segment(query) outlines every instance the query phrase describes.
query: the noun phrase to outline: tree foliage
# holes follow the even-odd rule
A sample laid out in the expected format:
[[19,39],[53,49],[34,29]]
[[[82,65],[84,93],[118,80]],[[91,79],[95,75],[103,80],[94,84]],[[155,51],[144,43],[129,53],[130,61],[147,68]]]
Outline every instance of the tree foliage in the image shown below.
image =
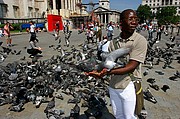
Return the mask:
[[153,18],[152,17],[152,13],[150,7],[147,5],[140,5],[137,10],[137,15],[139,18],[140,19],[140,23],[143,23],[145,20]]
[[176,15],[176,7],[172,6],[166,6],[168,7],[164,7],[160,9],[159,8],[156,14],[156,18],[157,18],[159,23],[161,24],[170,23],[177,23],[179,20],[179,16]]

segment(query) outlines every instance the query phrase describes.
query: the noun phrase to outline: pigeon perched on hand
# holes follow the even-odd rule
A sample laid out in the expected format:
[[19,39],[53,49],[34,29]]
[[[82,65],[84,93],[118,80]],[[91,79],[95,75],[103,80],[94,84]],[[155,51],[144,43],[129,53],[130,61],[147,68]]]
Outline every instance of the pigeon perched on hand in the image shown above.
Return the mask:
[[105,57],[105,62],[103,64],[105,69],[106,68],[110,70],[116,67],[116,66],[119,67],[123,67],[124,65],[123,64],[119,64],[115,62],[117,59],[127,54],[131,51],[131,48],[126,47],[128,48],[122,47],[124,48],[120,48],[116,50],[115,50],[110,53],[106,55],[107,54],[102,54],[103,60]]

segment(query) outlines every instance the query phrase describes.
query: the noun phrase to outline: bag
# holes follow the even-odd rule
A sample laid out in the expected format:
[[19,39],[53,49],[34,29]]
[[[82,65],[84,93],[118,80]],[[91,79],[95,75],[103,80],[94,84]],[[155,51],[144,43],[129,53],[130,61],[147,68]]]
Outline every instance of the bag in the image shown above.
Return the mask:
[[135,83],[134,84],[136,93],[136,100],[135,113],[136,115],[140,115],[142,108],[143,110],[144,104],[143,92],[141,84],[141,81],[137,80],[133,82]]

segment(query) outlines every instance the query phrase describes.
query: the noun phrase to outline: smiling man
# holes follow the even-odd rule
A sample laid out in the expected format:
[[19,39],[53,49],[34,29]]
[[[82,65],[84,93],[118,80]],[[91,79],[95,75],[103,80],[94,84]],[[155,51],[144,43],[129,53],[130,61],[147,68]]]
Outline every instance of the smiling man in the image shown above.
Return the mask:
[[111,52],[117,49],[125,47],[126,48],[130,47],[132,48],[128,55],[124,58],[120,58],[118,59],[125,62],[125,66],[122,68],[116,68],[109,70],[111,71],[105,70],[103,70],[100,72],[93,71],[88,74],[96,77],[100,77],[106,75],[111,75],[111,79],[109,83],[109,90],[110,98],[115,118],[118,119],[135,119],[137,118],[134,112],[135,112],[136,98],[135,85],[134,87],[133,81],[141,82],[140,81],[142,77],[141,74],[141,64],[144,63],[145,58],[147,50],[147,40],[141,35],[135,31],[136,28],[138,24],[138,18],[135,12],[131,9],[127,9],[122,12],[120,18],[121,28],[121,32],[119,36],[118,40],[112,40],[109,45],[109,52]]

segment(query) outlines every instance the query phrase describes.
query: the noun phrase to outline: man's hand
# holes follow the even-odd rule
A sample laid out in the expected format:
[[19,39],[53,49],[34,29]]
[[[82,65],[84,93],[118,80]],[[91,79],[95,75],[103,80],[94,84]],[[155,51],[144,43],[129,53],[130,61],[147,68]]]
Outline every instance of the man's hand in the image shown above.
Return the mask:
[[101,78],[105,75],[106,75],[108,71],[105,67],[103,70],[99,72],[95,70],[90,72],[85,72],[85,75],[91,76],[95,78]]

